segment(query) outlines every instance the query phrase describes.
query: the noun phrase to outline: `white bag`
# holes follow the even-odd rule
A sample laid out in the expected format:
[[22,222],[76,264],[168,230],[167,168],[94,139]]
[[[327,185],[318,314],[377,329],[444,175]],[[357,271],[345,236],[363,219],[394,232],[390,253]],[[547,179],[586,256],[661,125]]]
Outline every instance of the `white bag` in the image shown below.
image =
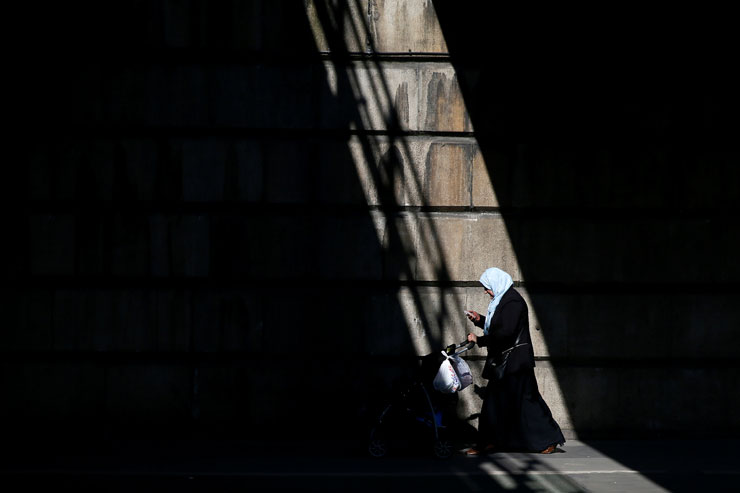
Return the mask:
[[442,364],[441,364],[436,376],[433,381],[433,385],[436,390],[445,393],[455,393],[460,387],[460,381],[450,361],[449,356]]
[[457,391],[461,391],[473,383],[473,377],[470,370],[469,366],[466,361],[457,355],[453,355],[448,360],[452,365],[457,375],[460,382],[460,386]]
[[446,359],[440,366],[436,376],[433,381],[433,385],[436,390],[445,393],[453,393],[462,390],[472,384],[473,378],[468,365],[464,360],[457,355],[450,356],[442,352]]

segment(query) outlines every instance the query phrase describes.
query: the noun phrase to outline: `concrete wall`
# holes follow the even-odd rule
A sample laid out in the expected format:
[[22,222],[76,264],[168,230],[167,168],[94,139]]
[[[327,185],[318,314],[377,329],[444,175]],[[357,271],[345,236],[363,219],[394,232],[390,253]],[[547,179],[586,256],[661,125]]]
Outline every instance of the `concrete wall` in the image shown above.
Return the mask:
[[[78,15],[63,9],[59,25],[37,26],[36,53],[44,63],[14,60],[21,75],[13,114],[19,123],[14,197],[21,206],[11,214],[2,315],[7,330],[1,340],[5,422],[19,433],[58,433],[70,427],[89,436],[221,436],[358,434],[395,377],[412,372],[416,357],[463,339],[469,329],[461,312],[467,307],[484,312],[487,302],[476,281],[485,268],[496,265],[511,273],[529,302],[540,388],[566,433],[737,431],[736,398],[739,265],[734,260],[740,245],[735,219],[716,212],[734,205],[737,153],[734,148],[666,142],[659,147],[635,137],[628,145],[583,143],[495,130],[500,122],[522,129],[522,112],[548,123],[551,114],[524,106],[488,112],[486,93],[490,67],[481,56],[458,64],[432,2],[364,1],[341,3],[252,1],[211,3],[162,1]],[[471,391],[461,394],[460,418],[476,413],[481,400]],[[640,105],[626,127],[640,129],[658,117]],[[698,166],[708,170],[691,180],[682,171]],[[476,349],[469,361],[478,369],[484,354]],[[93,26],[84,21],[92,13],[103,19]]]

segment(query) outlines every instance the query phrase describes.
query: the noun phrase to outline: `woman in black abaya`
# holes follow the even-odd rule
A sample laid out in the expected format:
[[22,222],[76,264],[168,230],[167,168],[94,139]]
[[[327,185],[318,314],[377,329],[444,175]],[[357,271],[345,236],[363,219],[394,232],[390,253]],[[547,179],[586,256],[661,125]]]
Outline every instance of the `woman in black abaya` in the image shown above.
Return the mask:
[[489,380],[479,420],[479,436],[478,445],[468,450],[466,455],[478,455],[484,452],[498,450],[550,453],[565,442],[562,432],[540,394],[534,374],[534,355],[529,332],[528,309],[525,301],[514,288],[511,276],[498,268],[489,268],[483,274],[479,280],[491,299],[486,316],[468,310],[467,316],[476,326],[483,329],[484,335],[467,334],[468,341],[489,349],[482,377]]

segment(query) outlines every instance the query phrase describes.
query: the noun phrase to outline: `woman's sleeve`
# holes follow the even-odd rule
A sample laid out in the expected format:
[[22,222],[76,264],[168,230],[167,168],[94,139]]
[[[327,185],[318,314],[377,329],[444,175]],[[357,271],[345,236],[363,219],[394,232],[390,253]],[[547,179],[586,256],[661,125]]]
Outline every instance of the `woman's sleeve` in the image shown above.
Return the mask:
[[489,340],[490,335],[485,335],[483,336],[478,336],[477,338],[476,345],[480,347],[484,347],[488,346]]
[[[480,347],[486,347],[488,344],[488,336],[478,336],[476,344]],[[473,320],[473,324],[481,329],[485,327],[486,316],[480,314],[478,322],[474,321]]]

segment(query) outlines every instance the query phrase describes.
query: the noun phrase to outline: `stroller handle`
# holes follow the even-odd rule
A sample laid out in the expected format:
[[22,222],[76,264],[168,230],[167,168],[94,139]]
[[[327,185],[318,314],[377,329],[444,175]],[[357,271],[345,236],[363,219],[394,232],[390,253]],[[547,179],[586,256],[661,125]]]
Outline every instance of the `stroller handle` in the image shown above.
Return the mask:
[[475,344],[474,342],[465,340],[457,344],[452,344],[446,347],[445,350],[446,354],[451,355],[455,355],[460,354],[471,349]]

